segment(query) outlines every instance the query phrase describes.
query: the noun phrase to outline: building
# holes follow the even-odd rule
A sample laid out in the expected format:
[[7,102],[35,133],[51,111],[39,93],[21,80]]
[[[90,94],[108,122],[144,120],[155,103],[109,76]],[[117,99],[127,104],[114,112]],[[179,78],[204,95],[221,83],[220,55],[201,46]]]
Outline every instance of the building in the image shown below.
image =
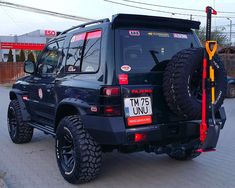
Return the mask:
[[18,35],[12,36],[0,36],[0,62],[7,62],[8,58],[9,51],[10,49],[12,50],[13,58],[13,62],[16,62],[17,58],[17,56],[19,56],[21,50],[23,50],[26,58],[29,52],[33,52],[33,55],[36,56],[36,51],[39,51],[43,49],[47,41],[57,35],[57,32],[53,30],[35,30],[37,31],[32,31],[32,32],[17,36]]

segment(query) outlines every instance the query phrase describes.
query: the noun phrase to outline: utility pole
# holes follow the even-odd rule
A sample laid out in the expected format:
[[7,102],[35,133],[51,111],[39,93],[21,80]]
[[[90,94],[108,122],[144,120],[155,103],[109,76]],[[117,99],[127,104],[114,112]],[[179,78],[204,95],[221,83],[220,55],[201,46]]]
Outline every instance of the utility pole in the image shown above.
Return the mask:
[[230,21],[230,38],[229,36],[230,41],[230,45],[232,45],[232,19],[228,18],[226,19]]
[[192,14],[190,14],[190,20],[192,20]]

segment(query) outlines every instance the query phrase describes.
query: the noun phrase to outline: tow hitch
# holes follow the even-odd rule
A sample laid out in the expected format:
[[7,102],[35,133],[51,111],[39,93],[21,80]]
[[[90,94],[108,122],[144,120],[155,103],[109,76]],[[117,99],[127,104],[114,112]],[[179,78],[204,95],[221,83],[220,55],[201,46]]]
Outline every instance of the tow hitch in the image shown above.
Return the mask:
[[202,120],[200,126],[200,137],[201,147],[197,150],[198,152],[215,151],[219,136],[221,127],[221,123],[216,121],[215,114],[215,79],[213,63],[213,58],[215,53],[217,49],[217,42],[215,41],[211,41],[211,15],[214,14],[216,15],[218,13],[211,7],[206,7],[207,18],[206,33],[206,39],[204,55],[203,63],[202,82]]

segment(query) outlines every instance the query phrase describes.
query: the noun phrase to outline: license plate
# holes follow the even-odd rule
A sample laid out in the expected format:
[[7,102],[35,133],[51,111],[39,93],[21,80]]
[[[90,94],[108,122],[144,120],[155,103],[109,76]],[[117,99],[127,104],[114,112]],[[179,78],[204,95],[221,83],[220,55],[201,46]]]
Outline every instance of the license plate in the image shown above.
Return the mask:
[[145,116],[148,115],[152,115],[152,111],[151,98],[149,97],[138,97],[134,98],[126,98],[124,99],[124,103],[125,113],[126,117]]

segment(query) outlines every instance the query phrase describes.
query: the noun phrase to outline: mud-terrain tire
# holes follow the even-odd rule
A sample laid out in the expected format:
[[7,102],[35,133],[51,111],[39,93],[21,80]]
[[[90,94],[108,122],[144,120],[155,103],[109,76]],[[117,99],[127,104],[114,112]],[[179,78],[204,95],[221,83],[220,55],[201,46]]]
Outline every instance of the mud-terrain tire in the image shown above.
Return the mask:
[[33,134],[33,127],[31,127],[24,122],[23,120],[21,111],[20,106],[18,100],[12,100],[9,105],[8,110],[8,130],[10,137],[13,142],[17,144],[26,143],[30,142],[32,138]]
[[[163,78],[163,91],[166,102],[171,111],[181,117],[189,119],[200,119],[201,115],[201,100],[202,70],[203,52],[203,48],[189,48],[181,51],[172,57],[165,70]],[[225,69],[223,64],[219,57],[215,54],[213,63],[215,71],[215,106],[216,112],[222,104],[226,95],[226,90],[227,80]]]
[[198,152],[194,151],[196,150],[186,150],[188,151],[183,151],[179,153],[175,154],[168,154],[169,157],[173,159],[182,161],[191,160],[197,157],[202,153]]
[[82,122],[79,115],[74,115],[72,116],[67,116],[61,120],[57,129],[56,136],[56,156],[58,165],[61,173],[64,179],[73,184],[82,183],[88,182],[96,178],[100,171],[102,153],[101,148],[83,127]]

